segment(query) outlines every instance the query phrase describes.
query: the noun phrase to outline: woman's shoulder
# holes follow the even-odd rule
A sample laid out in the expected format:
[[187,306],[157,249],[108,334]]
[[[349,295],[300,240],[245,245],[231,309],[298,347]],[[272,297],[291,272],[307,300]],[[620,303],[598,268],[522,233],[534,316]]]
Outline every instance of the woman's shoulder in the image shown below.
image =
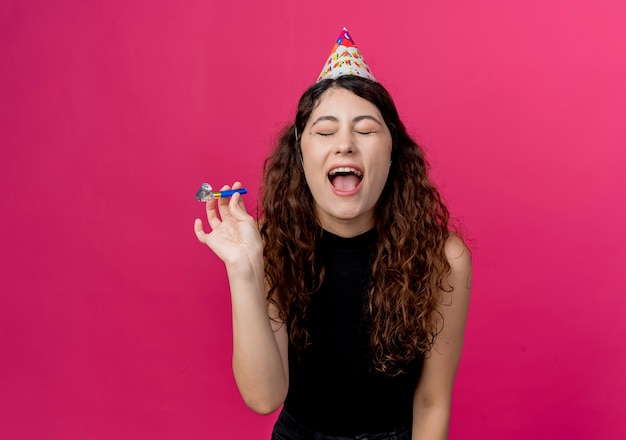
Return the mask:
[[465,271],[471,271],[471,255],[469,250],[460,236],[453,232],[451,232],[445,244],[445,254],[452,272]]
[[[452,301],[452,294],[458,298],[464,298],[465,301],[468,301],[472,284],[472,267],[471,254],[468,248],[460,236],[451,232],[445,244],[445,253],[450,267],[450,271],[447,278],[447,283],[452,289],[443,294]],[[465,310],[467,310],[467,303],[465,303]]]

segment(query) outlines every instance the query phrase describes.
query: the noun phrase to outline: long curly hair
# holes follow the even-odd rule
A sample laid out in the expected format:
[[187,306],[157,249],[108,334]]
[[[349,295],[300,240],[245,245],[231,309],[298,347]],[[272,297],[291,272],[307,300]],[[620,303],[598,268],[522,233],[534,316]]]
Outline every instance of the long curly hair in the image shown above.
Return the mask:
[[265,272],[268,288],[267,299],[276,305],[280,313],[278,319],[287,324],[290,341],[296,349],[302,349],[309,343],[305,319],[311,295],[319,288],[324,278],[324,268],[316,248],[322,234],[322,229],[316,218],[313,197],[306,182],[302,166],[298,133],[302,133],[313,110],[328,89],[341,87],[372,103],[379,109],[392,137],[392,152],[389,176],[375,210],[375,226],[377,234],[377,251],[372,265],[366,313],[370,325],[371,343],[377,370],[392,376],[403,372],[417,359],[428,356],[435,339],[443,324],[439,310],[442,290],[449,289],[445,281],[450,269],[444,249],[449,233],[448,226],[449,214],[438,192],[428,177],[428,165],[420,148],[408,135],[390,95],[380,83],[354,76],[343,76],[317,82],[303,94],[299,102],[295,123],[288,125],[281,133],[276,147],[265,162],[263,175],[260,230],[264,243]]

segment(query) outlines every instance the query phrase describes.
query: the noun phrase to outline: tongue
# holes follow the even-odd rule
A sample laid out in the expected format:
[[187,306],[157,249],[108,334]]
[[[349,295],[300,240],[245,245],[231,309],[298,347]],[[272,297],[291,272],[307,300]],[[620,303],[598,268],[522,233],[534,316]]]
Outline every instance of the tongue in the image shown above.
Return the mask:
[[344,191],[350,191],[354,189],[359,185],[360,179],[356,175],[351,174],[347,175],[339,175],[335,177],[333,181],[333,185],[337,190]]

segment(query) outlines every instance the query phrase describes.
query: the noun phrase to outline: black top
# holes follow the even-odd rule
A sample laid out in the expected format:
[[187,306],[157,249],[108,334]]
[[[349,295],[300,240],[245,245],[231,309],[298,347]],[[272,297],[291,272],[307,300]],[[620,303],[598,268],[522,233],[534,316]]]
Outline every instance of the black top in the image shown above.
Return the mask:
[[325,270],[325,277],[321,288],[312,295],[306,318],[310,337],[310,344],[298,354],[290,343],[289,352],[290,387],[284,406],[290,414],[311,429],[325,434],[341,436],[353,436],[364,433],[386,432],[402,426],[411,427],[413,396],[422,365],[421,361],[412,367],[409,373],[391,377],[375,370],[366,310],[371,263],[375,254],[376,240],[375,229],[353,238],[343,238],[324,231],[319,247]]

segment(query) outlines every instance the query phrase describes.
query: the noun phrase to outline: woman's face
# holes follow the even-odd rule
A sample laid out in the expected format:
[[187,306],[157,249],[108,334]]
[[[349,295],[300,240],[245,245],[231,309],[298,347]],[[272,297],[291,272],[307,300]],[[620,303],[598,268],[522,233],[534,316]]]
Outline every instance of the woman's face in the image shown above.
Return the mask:
[[301,145],[305,177],[314,199],[316,214],[323,228],[340,236],[349,237],[357,235],[374,227],[374,210],[388,177],[390,165],[392,145],[391,135],[377,107],[368,101],[343,88],[331,88],[322,94],[319,104],[314,108],[302,134]]

